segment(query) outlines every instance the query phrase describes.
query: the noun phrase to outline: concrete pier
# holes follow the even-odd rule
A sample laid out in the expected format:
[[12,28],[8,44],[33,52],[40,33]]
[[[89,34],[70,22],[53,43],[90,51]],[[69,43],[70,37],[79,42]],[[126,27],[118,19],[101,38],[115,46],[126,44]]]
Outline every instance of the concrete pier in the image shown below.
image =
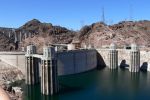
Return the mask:
[[43,55],[41,65],[42,69],[41,78],[41,93],[45,95],[52,95],[56,93],[57,93],[59,88],[58,87],[57,72],[57,61],[55,52],[55,48],[53,47],[44,47],[43,50]]
[[27,47],[27,52],[25,56],[26,60],[26,84],[31,85],[33,85],[39,83],[39,77],[38,62],[38,58],[33,57],[32,55],[36,53],[36,47],[34,45],[30,45],[28,46]]
[[140,52],[136,44],[132,44],[131,46],[130,57],[130,64],[129,71],[132,72],[139,72],[140,68]]
[[109,66],[107,66],[111,69],[117,69],[118,67],[118,51],[116,49],[116,45],[112,43],[110,46],[109,55],[108,53],[109,57]]

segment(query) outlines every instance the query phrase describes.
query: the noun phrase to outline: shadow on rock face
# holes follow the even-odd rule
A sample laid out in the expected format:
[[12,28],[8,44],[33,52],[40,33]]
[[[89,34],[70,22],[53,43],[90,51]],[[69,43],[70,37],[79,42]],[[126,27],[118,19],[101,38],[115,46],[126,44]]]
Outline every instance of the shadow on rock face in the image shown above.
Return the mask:
[[104,60],[100,54],[100,53],[97,52],[97,69],[101,70],[102,69],[106,67],[106,62],[105,64]]
[[122,60],[120,64],[120,68],[123,69],[127,68],[128,67],[130,66],[127,64],[126,65],[126,60]]
[[146,72],[148,67],[148,63],[146,62],[144,62],[141,67],[140,69],[141,71],[145,71]]

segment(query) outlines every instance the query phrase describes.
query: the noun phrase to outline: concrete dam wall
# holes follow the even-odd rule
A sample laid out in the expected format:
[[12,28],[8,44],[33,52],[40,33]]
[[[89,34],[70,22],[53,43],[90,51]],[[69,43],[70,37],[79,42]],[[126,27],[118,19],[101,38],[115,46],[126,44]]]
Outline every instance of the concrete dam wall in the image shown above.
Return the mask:
[[97,57],[96,50],[72,50],[74,51],[69,51],[61,52],[57,53],[57,57],[58,61],[57,59],[58,67],[58,74],[61,75],[66,75],[79,73],[91,70],[97,67]]
[[25,74],[25,53],[23,52],[0,52],[0,60],[1,60],[6,63],[12,66],[14,66],[14,67],[19,69],[19,71],[20,69],[22,73]]
[[[128,66],[130,65],[130,50],[126,49],[117,49],[118,51],[118,65],[119,67],[122,63],[122,62]],[[145,67],[149,72],[150,70],[150,51],[140,51],[140,67]],[[108,65],[109,63],[109,57],[108,59],[109,55],[108,57],[109,51],[109,49],[97,49],[97,51],[101,56],[103,60],[106,65],[106,66],[110,66]]]
[[[97,62],[100,67],[105,65],[108,66],[109,66],[109,49],[100,49],[94,50],[90,49],[92,50],[77,50],[69,51],[57,52],[57,56],[58,72],[59,75],[65,75],[78,73],[87,71],[93,69],[97,67]],[[25,74],[25,53],[23,52],[0,52],[0,60],[1,60],[6,63],[17,68],[22,71],[23,74]],[[130,50],[124,49],[117,49],[118,53],[118,66],[120,66],[123,61],[128,67],[130,64]],[[150,51],[140,51],[140,66],[142,67],[144,66],[149,72],[150,70]],[[41,69],[40,62],[41,61],[40,59],[41,55],[35,54],[35,55],[39,60],[39,69]],[[98,56],[101,56],[97,58],[97,54],[98,52]]]
[[[66,75],[79,73],[91,70],[97,67],[97,61],[96,50],[72,50],[74,51],[69,51],[57,52],[57,57],[58,71],[58,75]],[[25,53],[23,52],[0,52],[0,60],[1,60],[6,63],[19,69],[24,75],[26,71],[25,64]],[[41,55],[39,55],[35,54],[36,57],[38,57],[39,65],[40,72],[39,72],[41,75],[41,67],[40,65],[41,61],[40,59]]]

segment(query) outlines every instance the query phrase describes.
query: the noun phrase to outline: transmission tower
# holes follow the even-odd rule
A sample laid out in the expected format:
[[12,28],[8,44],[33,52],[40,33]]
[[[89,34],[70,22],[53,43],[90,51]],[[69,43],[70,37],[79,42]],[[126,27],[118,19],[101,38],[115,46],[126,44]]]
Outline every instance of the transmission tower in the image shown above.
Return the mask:
[[133,19],[133,8],[132,4],[130,4],[129,11],[129,20],[132,21]]
[[102,7],[102,22],[105,23],[105,14],[104,7]]

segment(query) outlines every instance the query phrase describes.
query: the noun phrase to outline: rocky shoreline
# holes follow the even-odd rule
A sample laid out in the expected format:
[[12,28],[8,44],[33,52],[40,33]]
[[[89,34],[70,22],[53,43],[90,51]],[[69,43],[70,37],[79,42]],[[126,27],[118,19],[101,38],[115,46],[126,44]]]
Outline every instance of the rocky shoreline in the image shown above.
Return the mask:
[[24,80],[24,76],[21,72],[21,71],[13,67],[14,68],[9,68],[1,70],[0,71],[0,87],[5,90],[6,94],[7,93],[11,99],[12,100],[22,100],[22,96],[23,92],[21,87],[20,86],[20,85],[23,81]]
[[14,86],[10,83],[11,84],[5,84],[1,85],[1,86],[9,96],[11,99],[12,100],[23,100],[22,97],[23,91],[21,87],[19,86]]

